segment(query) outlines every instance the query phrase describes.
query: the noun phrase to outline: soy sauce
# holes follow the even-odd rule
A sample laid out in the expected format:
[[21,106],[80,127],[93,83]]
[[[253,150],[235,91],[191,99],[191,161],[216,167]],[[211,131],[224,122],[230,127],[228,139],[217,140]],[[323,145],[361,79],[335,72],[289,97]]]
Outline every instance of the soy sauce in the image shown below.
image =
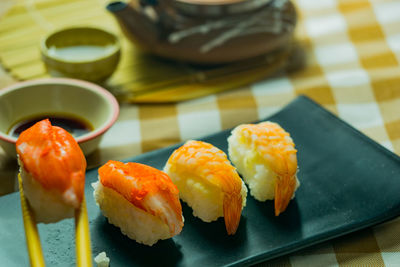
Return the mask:
[[78,137],[87,133],[93,130],[93,127],[87,122],[83,119],[78,118],[74,116],[71,116],[63,114],[61,115],[49,115],[51,116],[40,115],[25,119],[18,122],[13,125],[8,132],[11,136],[18,138],[21,133],[32,126],[36,123],[44,119],[48,118],[53,126],[58,126],[64,129],[70,133],[73,137]]

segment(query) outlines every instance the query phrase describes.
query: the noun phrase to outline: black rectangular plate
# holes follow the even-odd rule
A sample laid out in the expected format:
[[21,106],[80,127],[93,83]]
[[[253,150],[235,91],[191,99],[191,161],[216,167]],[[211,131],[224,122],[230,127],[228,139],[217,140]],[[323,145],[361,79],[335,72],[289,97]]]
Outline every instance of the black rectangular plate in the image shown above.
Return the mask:
[[[119,229],[109,224],[95,205],[90,184],[97,179],[97,168],[87,172],[85,191],[89,213],[93,255],[105,251],[111,260],[111,266],[203,266],[250,265],[292,252],[308,246],[386,221],[400,215],[400,158],[373,141],[336,117],[306,97],[301,96],[276,114],[266,119],[277,122],[289,132],[294,140],[298,150],[299,178],[301,185],[286,211],[278,217],[274,216],[272,201],[258,202],[249,194],[237,233],[233,236],[227,236],[222,218],[212,223],[205,223],[192,216],[190,208],[183,204],[185,224],[181,234],[169,240],[160,241],[152,247],[140,245],[121,234]],[[0,198],[0,229],[1,243],[0,258],[5,266],[28,266],[28,261],[20,205],[19,195],[15,193]],[[73,220],[69,219],[52,225],[38,225],[46,260],[49,266],[71,266],[75,265],[74,230]],[[167,159],[178,145],[140,155],[126,160],[144,163],[162,169]],[[212,144],[227,152],[227,138],[231,132],[227,130],[201,139]]]

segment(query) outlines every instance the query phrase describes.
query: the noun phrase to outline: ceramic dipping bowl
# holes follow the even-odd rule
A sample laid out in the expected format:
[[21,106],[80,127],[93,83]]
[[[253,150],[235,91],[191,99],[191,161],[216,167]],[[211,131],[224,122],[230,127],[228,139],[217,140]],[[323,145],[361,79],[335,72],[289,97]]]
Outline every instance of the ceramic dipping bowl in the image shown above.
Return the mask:
[[15,145],[17,138],[9,132],[17,124],[35,117],[45,117],[64,116],[76,118],[88,124],[90,128],[85,134],[75,137],[83,152],[86,156],[92,153],[98,146],[104,133],[113,125],[117,118],[119,113],[119,106],[114,96],[106,90],[99,86],[88,82],[64,78],[49,78],[18,83],[4,89],[0,90],[0,145],[9,156],[16,157],[16,150]]
[[107,31],[101,29],[90,27],[75,27],[71,28],[67,28],[55,31],[46,36],[42,41],[40,45],[42,58],[50,74],[56,77],[68,77],[86,80],[94,82],[100,82],[106,80],[115,70],[118,64],[120,57],[120,44],[117,36]]

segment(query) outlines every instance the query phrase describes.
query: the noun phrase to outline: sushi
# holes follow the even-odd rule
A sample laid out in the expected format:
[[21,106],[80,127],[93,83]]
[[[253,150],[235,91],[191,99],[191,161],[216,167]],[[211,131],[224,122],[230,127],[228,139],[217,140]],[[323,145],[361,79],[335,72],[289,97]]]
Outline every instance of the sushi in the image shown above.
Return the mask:
[[182,214],[182,208],[179,199],[179,193],[177,188],[172,182],[168,175],[161,171],[152,167],[143,164],[131,162],[125,163],[110,160],[98,170],[100,180],[92,184],[94,191],[94,197],[104,216],[107,217],[110,223],[120,228],[121,232],[139,243],[151,246],[159,240],[171,238],[181,232],[184,222]]
[[172,153],[165,166],[164,170],[171,178],[178,188],[180,198],[190,206],[193,210],[193,215],[206,222],[216,221],[219,217],[224,217],[226,230],[229,235],[234,235],[239,225],[242,209],[246,204],[247,188],[237,173],[235,168],[230,163],[225,153],[219,149],[208,143],[190,140]]
[[49,120],[45,119],[33,125],[33,126],[21,133],[16,143],[16,147],[20,169],[20,174],[22,181],[22,186],[26,197],[33,210],[37,223],[53,223],[66,218],[72,218],[74,215],[74,210],[80,207],[83,198],[86,166],[86,161],[83,153],[74,138],[65,130],[56,126],[52,126]]
[[250,193],[253,197],[259,201],[274,200],[275,215],[277,216],[286,209],[296,190],[300,184],[297,175],[298,168],[297,163],[297,152],[293,141],[289,134],[277,123],[267,121],[256,124],[244,124],[236,127],[228,138],[228,153],[231,160],[236,167],[246,183],[249,187]]

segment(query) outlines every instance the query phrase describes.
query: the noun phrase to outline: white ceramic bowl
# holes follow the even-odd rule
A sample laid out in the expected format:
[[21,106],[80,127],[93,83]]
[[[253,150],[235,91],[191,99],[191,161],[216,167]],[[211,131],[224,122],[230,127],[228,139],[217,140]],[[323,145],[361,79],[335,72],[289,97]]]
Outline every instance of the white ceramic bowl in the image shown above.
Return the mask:
[[8,134],[10,127],[19,121],[37,115],[49,114],[49,115],[62,113],[69,114],[85,119],[93,126],[93,130],[76,138],[77,141],[85,155],[89,155],[97,148],[104,133],[111,127],[118,117],[119,111],[119,106],[114,96],[109,92],[100,86],[87,82],[73,79],[61,78],[49,78],[18,83],[4,89],[0,90],[0,145],[8,155],[16,157],[16,152],[15,145],[17,138]]

